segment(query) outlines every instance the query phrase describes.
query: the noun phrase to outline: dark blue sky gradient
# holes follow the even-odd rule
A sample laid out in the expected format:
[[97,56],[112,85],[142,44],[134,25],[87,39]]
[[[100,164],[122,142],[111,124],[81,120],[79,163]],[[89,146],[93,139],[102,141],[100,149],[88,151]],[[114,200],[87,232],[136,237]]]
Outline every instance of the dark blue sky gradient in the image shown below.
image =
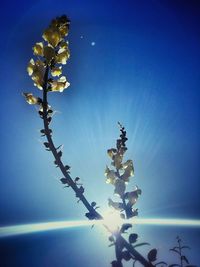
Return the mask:
[[[34,108],[26,104],[20,92],[32,92],[38,95],[42,93],[34,87],[25,67],[32,56],[32,46],[41,39],[42,32],[48,25],[50,20],[57,15],[67,14],[72,21],[69,38],[71,54],[71,58],[64,70],[72,86],[62,94],[51,94],[50,103],[57,112],[52,125],[56,144],[64,144],[64,161],[72,167],[72,177],[81,176],[89,200],[98,202],[102,211],[107,209],[107,200],[113,193],[111,186],[105,184],[104,169],[110,162],[105,151],[114,145],[119,133],[116,121],[122,122],[126,127],[129,139],[127,157],[133,159],[136,171],[130,187],[137,184],[143,192],[138,204],[140,218],[181,218],[200,219],[200,204],[199,200],[200,188],[200,138],[200,94],[199,90],[200,78],[200,1],[163,1],[155,0],[137,1],[107,0],[97,1],[88,0],[46,1],[18,1],[1,4],[1,39],[0,46],[1,68],[1,111],[0,115],[1,123],[0,142],[2,154],[1,158],[0,203],[0,226],[27,223],[79,219],[84,219],[85,208],[77,203],[72,191],[63,189],[57,179],[62,177],[52,163],[52,156],[43,149],[39,133],[42,124]],[[102,230],[93,230],[84,228],[30,235],[0,240],[0,263],[3,258],[3,267],[51,267],[78,266],[97,267],[108,266],[114,256],[112,248],[108,250],[106,236]],[[159,249],[159,254],[162,260],[173,261],[173,257],[167,250],[175,244],[175,238],[178,233],[192,249],[187,255],[196,266],[200,261],[198,250],[200,234],[199,229],[193,229],[151,226],[136,226],[142,241],[147,241]],[[95,41],[95,47],[90,43]]]

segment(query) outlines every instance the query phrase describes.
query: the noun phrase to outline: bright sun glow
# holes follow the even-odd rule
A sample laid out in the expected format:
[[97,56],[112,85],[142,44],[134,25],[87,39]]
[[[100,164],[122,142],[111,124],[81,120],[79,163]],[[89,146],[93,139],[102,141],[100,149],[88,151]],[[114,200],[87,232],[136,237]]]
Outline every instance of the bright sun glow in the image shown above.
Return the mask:
[[111,212],[104,212],[105,219],[101,221],[88,221],[84,220],[76,221],[63,221],[53,222],[41,223],[29,224],[19,225],[0,227],[0,238],[5,237],[24,234],[28,234],[32,233],[52,230],[79,227],[97,225],[103,225],[111,231],[116,231],[119,226],[123,223],[130,223],[140,225],[151,225],[168,226],[191,227],[200,227],[200,220],[182,219],[164,219],[150,218],[152,219],[145,218],[141,219],[135,218],[131,220],[123,220],[115,214]]
[[112,232],[117,231],[120,226],[124,223],[124,220],[122,220],[119,214],[119,212],[115,211],[107,210],[109,211],[104,212],[103,215],[103,219],[104,217],[103,222],[104,226],[110,231]]

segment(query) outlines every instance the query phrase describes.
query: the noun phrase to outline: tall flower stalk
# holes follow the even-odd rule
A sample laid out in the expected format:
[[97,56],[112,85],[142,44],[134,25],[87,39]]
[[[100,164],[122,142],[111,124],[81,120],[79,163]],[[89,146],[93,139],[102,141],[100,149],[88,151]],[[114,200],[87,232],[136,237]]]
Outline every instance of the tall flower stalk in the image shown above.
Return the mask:
[[[43,40],[36,43],[33,49],[34,58],[32,58],[28,64],[27,70],[29,75],[33,81],[35,87],[42,91],[42,96],[40,97],[34,95],[30,92],[23,93],[27,103],[38,107],[38,113],[43,122],[43,128],[40,132],[42,137],[46,138],[44,145],[46,150],[52,153],[55,165],[62,173],[60,180],[64,187],[71,187],[79,201],[83,203],[87,211],[84,215],[91,220],[102,220],[103,218],[101,214],[97,212],[96,202],[89,202],[84,195],[85,188],[79,184],[79,176],[73,179],[70,174],[70,166],[64,164],[62,160],[62,155],[61,146],[55,146],[52,137],[53,132],[50,127],[52,119],[53,111],[52,107],[48,104],[48,94],[54,92],[62,92],[69,87],[70,83],[68,82],[66,77],[62,75],[62,65],[65,65],[69,59],[70,55],[68,44],[66,40],[69,30],[70,20],[64,15],[53,20],[43,34]],[[129,180],[130,176],[132,176],[134,171],[131,159],[122,164],[123,156],[127,149],[125,144],[127,139],[125,129],[120,125],[121,137],[117,142],[117,148],[107,151],[113,160],[113,165],[116,169],[114,173],[107,167],[107,181],[115,186],[115,194],[119,195],[121,199],[121,204],[114,203],[110,198],[109,203],[110,206],[121,205],[121,216],[125,219],[137,215],[137,210],[133,210],[132,208],[141,192],[141,190],[137,188],[131,192],[125,192],[125,185]],[[123,224],[120,230],[111,232],[110,240],[114,241],[117,260],[112,263],[113,266],[122,266],[122,259],[132,259],[139,262],[146,267],[151,267],[156,266],[152,263],[156,260],[157,251],[155,249],[150,251],[146,260],[135,248],[140,245],[133,245],[137,238],[136,234],[129,235],[129,242],[121,235],[131,226],[128,224]]]
[[[121,244],[121,240],[120,238],[122,234],[126,233],[127,230],[133,226],[129,221],[134,221],[134,219],[126,221],[138,215],[138,209],[133,208],[142,192],[136,185],[131,192],[126,190],[132,176],[134,176],[134,167],[132,159],[124,160],[125,154],[128,148],[127,149],[126,143],[128,139],[126,133],[125,128],[118,122],[120,130],[120,135],[119,139],[117,139],[115,148],[111,148],[107,150],[107,154],[111,159],[111,167],[106,166],[105,174],[106,178],[106,183],[111,184],[114,188],[114,195],[117,199],[117,201],[113,201],[110,197],[108,200],[108,205],[112,208],[118,212],[121,218],[124,222],[121,227],[118,227],[112,234],[109,239],[111,241],[111,245],[115,246],[116,261],[115,259],[112,263],[112,267],[123,267],[122,260],[128,261],[133,260],[133,266],[138,260],[138,255],[133,255],[129,252],[129,248],[133,248],[140,247],[140,246],[149,245],[149,243],[137,243],[138,237],[137,233],[131,233],[128,239],[129,243],[129,247],[124,248]],[[153,249],[149,251],[147,257],[149,266],[166,265],[166,262],[159,262],[155,263],[157,259],[157,249]]]
[[61,16],[53,20],[49,26],[44,32],[42,36],[44,40],[43,42],[36,43],[32,50],[37,60],[31,59],[28,65],[27,70],[33,81],[35,86],[43,92],[42,98],[36,97],[31,93],[24,93],[27,102],[30,104],[38,105],[38,112],[43,122],[44,128],[40,131],[42,136],[46,136],[47,142],[43,142],[46,150],[51,151],[54,157],[54,164],[60,169],[63,176],[60,180],[64,186],[72,188],[79,199],[84,205],[89,212],[85,215],[91,219],[101,219],[102,217],[87,200],[84,195],[84,188],[77,183],[77,177],[73,180],[70,175],[70,168],[68,165],[64,165],[62,161],[62,155],[61,146],[56,147],[52,139],[53,130],[49,127],[52,120],[53,110],[48,103],[48,94],[51,92],[62,92],[70,85],[65,76],[61,76],[62,72],[62,65],[66,64],[70,56],[68,44],[66,37],[68,34],[70,22],[66,16]]

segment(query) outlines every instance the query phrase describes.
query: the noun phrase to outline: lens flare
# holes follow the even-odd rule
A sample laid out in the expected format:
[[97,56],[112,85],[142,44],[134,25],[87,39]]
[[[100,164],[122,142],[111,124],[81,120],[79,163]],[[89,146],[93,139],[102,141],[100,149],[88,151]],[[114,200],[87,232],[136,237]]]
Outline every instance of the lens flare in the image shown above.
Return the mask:
[[[184,219],[162,219],[152,218],[148,219],[148,218],[139,219],[139,218],[132,220],[116,220],[110,217],[109,217],[104,220],[94,221],[78,220],[80,221],[66,221],[50,222],[42,223],[28,224],[9,226],[0,227],[0,238],[18,235],[35,233],[38,232],[48,231],[52,230],[63,229],[78,227],[97,225],[103,225],[112,230],[112,229],[114,225],[114,231],[118,225],[119,226],[121,225],[119,224],[128,223],[126,222],[131,223],[137,225],[152,225],[167,226],[190,227],[200,227],[200,220]],[[117,226],[116,224],[117,221]]]
[[90,221],[82,220],[78,221],[67,221],[49,222],[43,223],[27,224],[10,226],[0,227],[0,237],[7,237],[16,235],[27,234],[38,232],[47,231],[53,230],[70,228],[88,226],[94,224]]
[[107,211],[103,213],[103,218],[105,218],[101,221],[101,225],[103,221],[103,224],[106,228],[107,229],[111,232],[114,232],[118,230],[121,225],[125,222],[120,216],[119,212],[115,211],[107,210]]
[[147,225],[151,225],[168,226],[180,226],[185,227],[183,226],[192,227],[200,227],[200,220],[184,219],[167,219],[149,218],[150,219],[146,218],[141,219],[138,218],[134,219],[134,222],[130,220],[129,221],[134,224]]

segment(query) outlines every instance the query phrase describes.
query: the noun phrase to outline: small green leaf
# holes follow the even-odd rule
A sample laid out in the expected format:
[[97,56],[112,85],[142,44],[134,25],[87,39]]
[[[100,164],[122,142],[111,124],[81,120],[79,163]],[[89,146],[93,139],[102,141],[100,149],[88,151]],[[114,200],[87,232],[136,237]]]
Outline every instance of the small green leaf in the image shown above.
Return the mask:
[[127,261],[128,261],[132,258],[129,252],[130,251],[125,250],[127,251],[123,251],[121,255],[124,260]]
[[59,151],[57,155],[59,156],[57,157],[61,157],[62,155],[62,151]]
[[152,262],[156,261],[157,257],[157,249],[153,249],[149,251],[148,255],[148,259],[151,263]]
[[137,241],[138,235],[134,233],[133,233],[129,235],[129,243],[133,244],[134,243]]
[[50,108],[47,112],[49,113],[47,114],[52,114],[53,112],[52,108],[51,110]]
[[60,149],[62,146],[63,145],[61,145],[57,147],[56,150]]
[[93,201],[91,204],[92,207],[95,207],[96,206],[96,202]]
[[110,242],[114,242],[115,240],[113,236],[110,236],[109,239]]
[[68,179],[66,178],[61,178],[60,180],[63,184],[67,184],[68,183]]
[[79,191],[79,193],[83,194],[84,193],[84,189],[83,186],[80,186]]
[[184,248],[190,249],[192,249],[188,246],[182,246],[181,249],[186,249]]
[[49,148],[49,143],[47,142],[45,142],[43,143],[46,148]]
[[146,245],[151,245],[149,243],[143,242],[144,243],[139,243],[133,246],[134,248]]
[[126,223],[128,224],[123,224],[121,228],[120,232],[123,233],[127,230],[132,227],[132,224]]
[[38,111],[39,114],[42,119],[43,117],[43,112],[42,111]]
[[65,168],[66,171],[70,170],[70,166],[66,165]]

